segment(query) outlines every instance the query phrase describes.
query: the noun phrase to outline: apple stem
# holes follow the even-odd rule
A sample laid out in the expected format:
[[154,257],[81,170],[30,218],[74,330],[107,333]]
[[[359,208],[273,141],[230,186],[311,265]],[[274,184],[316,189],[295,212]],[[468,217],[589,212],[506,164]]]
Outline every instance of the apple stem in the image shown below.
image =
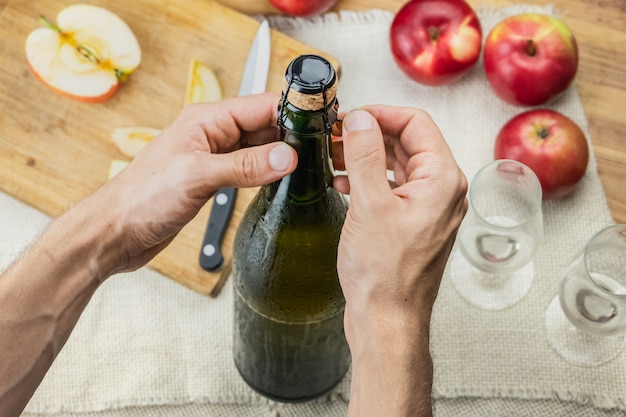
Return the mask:
[[536,55],[537,51],[536,45],[535,43],[532,39],[528,39],[526,45],[526,51],[527,55],[532,57]]
[[116,69],[114,70],[115,74],[119,81],[124,82],[126,81],[128,77],[128,73],[123,72],[122,70]]
[[41,25],[42,23],[42,25],[58,32],[61,33],[61,31],[60,27],[53,23],[48,20],[47,19],[44,15],[40,16],[38,20]]
[[432,41],[437,41],[440,35],[440,31],[438,27],[433,26],[429,26],[428,29],[429,36]]
[[542,139],[546,139],[549,137],[550,133],[549,129],[544,127],[541,127],[537,132],[538,137]]

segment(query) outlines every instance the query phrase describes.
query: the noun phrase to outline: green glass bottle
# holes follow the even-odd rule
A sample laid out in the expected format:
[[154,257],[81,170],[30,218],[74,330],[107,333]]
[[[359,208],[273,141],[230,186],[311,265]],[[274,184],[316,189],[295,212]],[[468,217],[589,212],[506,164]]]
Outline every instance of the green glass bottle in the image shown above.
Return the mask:
[[333,174],[330,153],[330,129],[337,118],[337,77],[331,64],[317,55],[302,55],[291,62],[286,71],[285,86],[279,106],[278,122],[282,140],[294,147],[298,154],[298,165],[295,171],[281,180],[262,187],[250,204],[240,223],[235,239],[233,260],[234,298],[234,359],[241,376],[256,391],[275,400],[289,402],[307,401],[323,394],[337,385],[350,367],[350,355],[343,328],[344,299],[338,279],[336,266],[338,241],[348,207],[345,198],[332,187]]

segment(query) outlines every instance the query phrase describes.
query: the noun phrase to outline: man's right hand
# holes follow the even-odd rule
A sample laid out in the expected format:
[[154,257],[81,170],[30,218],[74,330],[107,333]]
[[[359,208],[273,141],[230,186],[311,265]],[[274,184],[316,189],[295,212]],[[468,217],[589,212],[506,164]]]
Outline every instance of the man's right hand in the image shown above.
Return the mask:
[[[431,415],[432,363],[428,349],[430,317],[441,279],[458,228],[467,209],[467,181],[435,123],[425,112],[416,109],[381,106],[371,106],[348,113],[343,122],[342,143],[347,176],[337,176],[334,187],[350,194],[350,208],[343,228],[338,251],[338,272],[346,300],[345,329],[354,360],[350,415],[360,416]],[[387,169],[394,171],[395,183],[388,182]]]

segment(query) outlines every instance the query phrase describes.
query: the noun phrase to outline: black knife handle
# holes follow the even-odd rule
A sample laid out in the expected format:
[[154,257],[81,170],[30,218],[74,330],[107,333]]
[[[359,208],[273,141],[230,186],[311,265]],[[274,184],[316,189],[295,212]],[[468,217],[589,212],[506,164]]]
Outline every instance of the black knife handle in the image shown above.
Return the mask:
[[221,245],[225,232],[228,227],[233,210],[235,205],[237,190],[236,188],[220,188],[215,196],[213,204],[205,234],[200,252],[199,261],[202,268],[209,271],[213,271],[217,269],[222,265],[224,258],[221,249]]

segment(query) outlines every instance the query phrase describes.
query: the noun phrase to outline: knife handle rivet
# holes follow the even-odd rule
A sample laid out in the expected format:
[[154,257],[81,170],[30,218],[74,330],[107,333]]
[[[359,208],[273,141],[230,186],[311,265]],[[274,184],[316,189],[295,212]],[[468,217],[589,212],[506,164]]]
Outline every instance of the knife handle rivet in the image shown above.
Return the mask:
[[213,256],[216,252],[216,248],[215,246],[211,244],[208,244],[204,246],[202,250],[204,255],[205,255],[208,257]]
[[215,202],[219,205],[224,205],[228,203],[229,198],[226,194],[222,193],[218,193],[215,198]]

